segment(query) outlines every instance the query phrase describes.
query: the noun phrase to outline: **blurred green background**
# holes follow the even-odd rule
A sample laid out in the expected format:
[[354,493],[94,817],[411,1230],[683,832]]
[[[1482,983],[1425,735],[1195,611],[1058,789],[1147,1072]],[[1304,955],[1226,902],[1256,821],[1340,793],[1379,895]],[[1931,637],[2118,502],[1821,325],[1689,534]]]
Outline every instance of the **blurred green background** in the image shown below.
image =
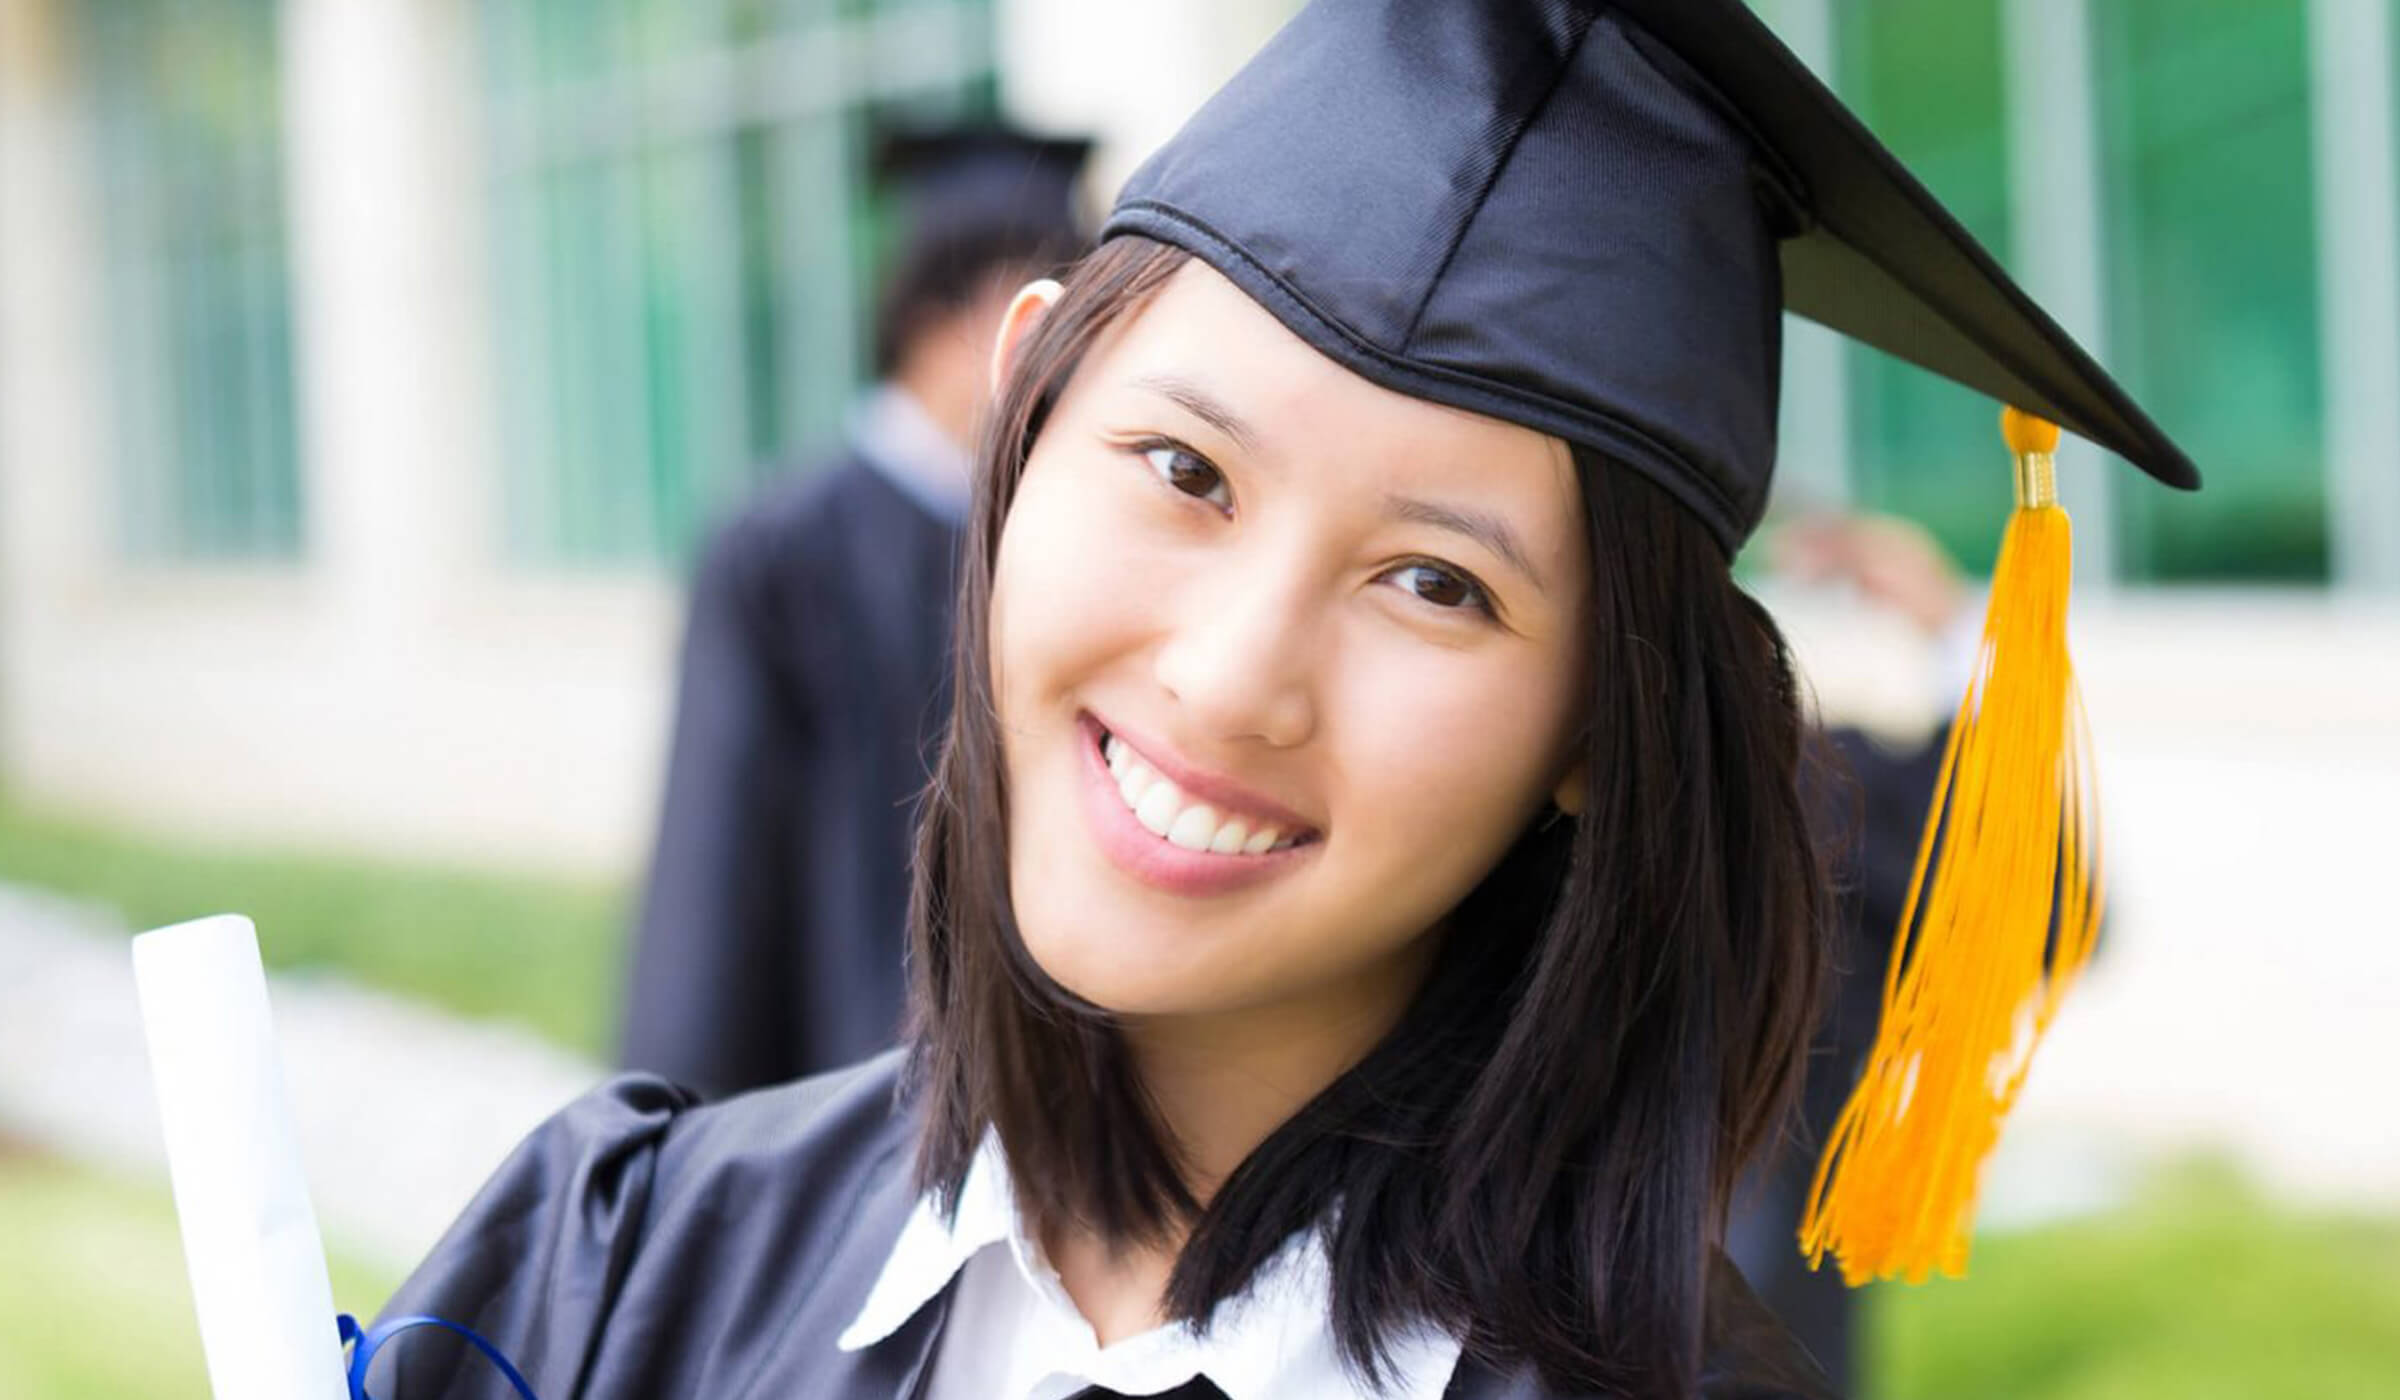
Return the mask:
[[[990,37],[1007,4],[742,0],[496,0],[473,8],[474,95],[486,122],[493,334],[511,373],[498,380],[506,549],[525,563],[590,567],[684,559],[707,519],[774,465],[828,439],[863,372],[864,307],[882,211],[864,190],[871,129],[897,114],[944,118],[993,110],[1000,82]],[[2308,7],[2240,0],[1757,0],[1769,21],[1806,28],[1834,86],[1986,245],[2009,259],[2058,203],[2011,172],[2041,90],[2012,91],[2006,30],[2016,9],[2079,14],[2088,80],[2090,170],[2041,173],[2097,186],[2096,245],[2082,250],[2103,302],[2071,327],[2207,466],[2208,492],[2185,497],[2109,472],[2109,553],[2123,582],[2327,582],[2333,577],[2315,214]],[[112,0],[72,11],[76,79],[95,104],[114,352],[131,400],[118,456],[130,480],[125,545],[154,558],[287,558],[306,554],[306,463],[293,433],[293,307],[280,155],[286,143],[276,0]],[[1964,561],[1987,567],[2008,495],[1985,402],[1974,393],[1856,346],[1847,350],[1843,490],[1852,503],[1921,519]],[[866,69],[825,74],[838,87],[783,110],[736,89],[681,103],[648,100],[698,59],[757,60],[759,82],[776,82],[775,53],[830,17],[940,13],[956,56],[905,78]],[[631,130],[601,118],[636,108]]]
[[[869,289],[887,213],[866,188],[871,133],[882,120],[1017,111],[1098,133],[1115,175],[1291,4],[1282,0],[383,0],[0,0],[0,367],[0,884],[97,902],[134,929],[232,908],[256,919],[275,967],[337,975],[603,1063],[610,1053],[628,897],[646,833],[677,582],[707,521],[834,435],[865,373]],[[2400,48],[2380,0],[1757,0],[1757,5],[2003,261],[2043,271],[2037,290],[2203,464],[2210,490],[2174,496],[2113,465],[2077,481],[2082,545],[2127,637],[2208,652],[2226,613],[2340,659],[2400,633],[2341,630],[2400,590],[2400,522],[2346,533],[2400,459],[2343,453],[2334,425],[2392,413],[2400,378],[2383,321],[2333,324],[2357,241],[2321,214],[2365,170],[2328,167],[2341,151],[2390,152]],[[2212,1157],[2156,1164],[2105,1210],[1983,1237],[1970,1280],[1868,1294],[1874,1395],[1888,1397],[2400,1396],[2400,1220],[2281,1195]],[[203,1394],[197,1340],[164,1187],[65,1160],[0,1125],[0,1396],[21,1400]],[[1834,388],[1786,398],[1792,506],[1847,505],[1919,519],[1973,570],[1988,566],[2009,492],[1986,400],[1870,352],[1795,340],[1799,383]],[[2293,740],[2320,795],[2369,787],[2395,754],[2389,699],[2246,692],[2282,668],[2237,654],[2197,680],[2166,672],[2131,712],[2202,756],[2276,776]],[[2326,125],[2332,26],[2365,35],[2383,128]],[[2313,811],[2270,782],[2206,821],[2303,826]],[[338,1300],[368,1313],[395,1280],[335,1238]],[[2232,898],[2224,945],[2253,946],[2280,902]],[[2295,1058],[2292,1083],[2386,1074],[2393,1066]],[[2217,863],[2258,886],[2309,884],[2263,856]],[[2388,915],[2348,908],[2301,926],[2312,944]],[[337,181],[352,164],[421,183],[358,191]],[[2362,1081],[2343,1112],[2388,1114],[2389,1089]],[[2213,768],[2148,811],[2239,777]],[[389,223],[415,230],[396,258],[372,239]],[[2135,961],[2142,929],[2126,926],[2112,956]]]

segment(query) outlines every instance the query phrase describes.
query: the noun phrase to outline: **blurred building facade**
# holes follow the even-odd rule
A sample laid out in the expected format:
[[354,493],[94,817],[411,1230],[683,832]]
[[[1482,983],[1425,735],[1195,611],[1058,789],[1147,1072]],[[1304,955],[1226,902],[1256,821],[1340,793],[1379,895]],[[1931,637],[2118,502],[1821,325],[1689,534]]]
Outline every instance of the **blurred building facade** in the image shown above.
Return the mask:
[[[21,794],[181,828],[623,872],[645,840],[666,716],[681,564],[706,523],[772,470],[830,439],[859,380],[881,210],[864,190],[868,133],[884,117],[1009,116],[1102,138],[1095,202],[1292,8],[1279,0],[0,0],[0,783]],[[1768,18],[2191,449],[2211,489],[2175,499],[2086,452],[2064,472],[2101,625],[2144,636],[2150,617],[2190,613],[2193,590],[2242,589],[2279,633],[2283,607],[2381,610],[2400,593],[2400,255],[2394,25],[2387,0],[1945,0],[1759,0]],[[1790,495],[1915,515],[1972,564],[1989,561],[2009,493],[1987,402],[1794,324],[1784,419]]]

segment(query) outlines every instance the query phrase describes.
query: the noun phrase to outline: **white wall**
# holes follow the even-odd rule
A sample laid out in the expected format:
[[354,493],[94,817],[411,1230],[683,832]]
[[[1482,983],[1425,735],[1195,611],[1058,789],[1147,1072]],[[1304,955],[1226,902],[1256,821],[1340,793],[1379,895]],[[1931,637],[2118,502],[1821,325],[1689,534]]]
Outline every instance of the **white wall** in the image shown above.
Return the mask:
[[997,0],[998,50],[1003,104],[1013,119],[1035,129],[1091,134],[1097,142],[1088,183],[1096,208],[1104,208],[1126,176],[1300,7],[1297,0]]
[[89,194],[73,157],[72,77],[65,45],[64,14],[52,0],[0,0],[0,765],[19,766],[38,748],[24,715],[40,682],[36,661],[60,642],[49,622],[55,600],[90,591],[91,560],[103,532],[102,502],[93,475],[103,447],[97,438],[103,408],[95,299],[99,286],[91,252]]

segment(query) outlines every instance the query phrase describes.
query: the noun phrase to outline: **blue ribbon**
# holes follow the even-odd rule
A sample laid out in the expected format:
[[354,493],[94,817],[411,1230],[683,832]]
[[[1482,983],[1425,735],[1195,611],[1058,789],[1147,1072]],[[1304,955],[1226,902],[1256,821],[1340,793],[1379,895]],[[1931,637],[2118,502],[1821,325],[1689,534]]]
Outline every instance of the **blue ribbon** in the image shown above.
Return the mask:
[[376,1352],[397,1334],[420,1326],[437,1326],[463,1337],[500,1370],[522,1400],[538,1400],[526,1379],[497,1347],[471,1329],[438,1317],[420,1315],[391,1318],[363,1332],[353,1316],[341,1313],[336,1320],[342,1345],[354,1345],[347,1373],[350,1400],[375,1400],[366,1389],[368,1372]]

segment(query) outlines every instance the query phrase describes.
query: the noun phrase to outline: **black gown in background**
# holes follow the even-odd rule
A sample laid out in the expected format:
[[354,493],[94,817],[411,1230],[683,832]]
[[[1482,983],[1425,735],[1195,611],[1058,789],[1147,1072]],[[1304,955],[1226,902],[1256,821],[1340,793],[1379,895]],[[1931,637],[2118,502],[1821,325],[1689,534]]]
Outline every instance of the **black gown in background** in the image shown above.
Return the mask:
[[[521,1146],[387,1307],[385,1315],[431,1314],[475,1329],[517,1363],[542,1400],[909,1400],[927,1380],[946,1316],[947,1290],[881,1343],[848,1354],[835,1341],[861,1309],[916,1202],[911,1166],[919,1123],[899,1094],[898,1052],[838,1073],[705,1105],[652,1076],[624,1076],[568,1106]],[[1712,1274],[1706,1400],[1773,1400],[1829,1394],[1789,1338],[1721,1261]],[[382,1400],[508,1400],[501,1374],[450,1334],[424,1327],[398,1337],[379,1354],[369,1388]],[[1446,1394],[1454,1400],[1541,1400],[1554,1394],[1523,1374],[1463,1359]]]
[[1813,774],[1808,793],[1824,841],[1835,888],[1836,965],[1831,1001],[1811,1052],[1801,1092],[1799,1134],[1753,1171],[1728,1227],[1728,1249],[1754,1288],[1819,1363],[1839,1391],[1850,1391],[1863,1369],[1858,1333],[1861,1293],[1845,1284],[1832,1261],[1812,1271],[1795,1242],[1818,1156],[1854,1086],[1877,1031],[1887,964],[1907,895],[1947,736],[1946,726],[1916,745],[1886,746],[1855,729],[1836,727],[1821,735],[1832,768]]
[[856,453],[780,487],[743,511],[709,545],[693,584],[662,817],[634,949],[621,1048],[622,1061],[713,1097],[851,1064],[895,1042],[902,1005],[908,854],[915,810],[946,715],[948,646],[958,531]]

